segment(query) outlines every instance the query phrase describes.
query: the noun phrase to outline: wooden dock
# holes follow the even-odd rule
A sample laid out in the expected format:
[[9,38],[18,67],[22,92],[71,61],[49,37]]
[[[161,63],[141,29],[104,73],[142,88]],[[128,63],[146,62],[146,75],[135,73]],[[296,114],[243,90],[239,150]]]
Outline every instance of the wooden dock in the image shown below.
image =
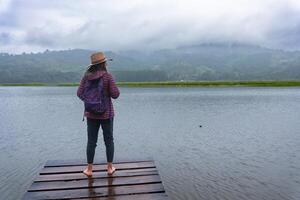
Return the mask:
[[169,199],[166,194],[157,169],[153,160],[146,160],[142,161],[123,161],[115,162],[114,165],[117,169],[113,175],[108,175],[106,171],[106,163],[96,162],[93,169],[93,177],[87,177],[81,172],[85,169],[86,165],[83,161],[48,161],[43,168],[23,197],[23,200],[30,200],[43,199],[48,200],[61,199],[102,200],[165,200]]

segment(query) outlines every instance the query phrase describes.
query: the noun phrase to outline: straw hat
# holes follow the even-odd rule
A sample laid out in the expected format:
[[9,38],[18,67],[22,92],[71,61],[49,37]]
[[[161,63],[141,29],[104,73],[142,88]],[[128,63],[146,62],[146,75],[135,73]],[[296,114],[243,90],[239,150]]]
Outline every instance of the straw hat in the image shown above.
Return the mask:
[[91,60],[91,64],[87,66],[88,69],[94,65],[97,64],[105,62],[109,60],[110,61],[112,61],[112,59],[107,59],[104,54],[103,52],[97,52],[95,53],[94,53],[90,56]]

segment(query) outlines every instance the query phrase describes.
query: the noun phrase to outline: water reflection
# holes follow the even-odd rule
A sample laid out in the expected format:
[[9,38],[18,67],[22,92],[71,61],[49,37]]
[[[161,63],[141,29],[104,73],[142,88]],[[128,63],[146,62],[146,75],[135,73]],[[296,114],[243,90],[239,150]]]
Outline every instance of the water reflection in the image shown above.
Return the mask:
[[97,193],[95,191],[93,186],[94,180],[92,177],[88,177],[88,197],[92,199],[92,200],[96,200],[100,198],[95,197],[97,196]]
[[100,198],[101,197],[97,197],[97,194],[103,194],[105,197],[106,195],[108,196],[107,199],[110,200],[115,200],[115,188],[113,186],[114,177],[113,176],[109,176],[106,178],[107,184],[105,185],[107,189],[107,191],[106,193],[104,189],[103,192],[104,193],[98,193],[95,191],[94,182],[95,179],[91,177],[88,177],[88,198],[90,198],[92,200],[99,200]]
[[110,174],[108,179],[107,177],[107,192],[109,199],[110,200],[115,200],[115,186],[114,188],[113,183],[114,177],[111,175]]

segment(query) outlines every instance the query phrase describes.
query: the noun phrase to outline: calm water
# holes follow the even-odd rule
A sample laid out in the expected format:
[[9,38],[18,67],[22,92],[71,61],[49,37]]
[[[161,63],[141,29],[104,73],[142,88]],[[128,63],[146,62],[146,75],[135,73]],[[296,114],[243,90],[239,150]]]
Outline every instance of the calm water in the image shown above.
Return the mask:
[[[178,200],[218,199],[227,200],[259,200],[264,199],[269,200],[300,199],[300,88],[121,88],[121,96],[115,103],[116,114],[114,131],[115,141],[115,158],[151,158],[155,159],[166,190],[171,199]],[[86,125],[82,120],[82,104],[76,96],[76,88],[68,87],[0,87],[0,199],[7,200],[20,199],[47,159],[85,159]],[[98,143],[96,157],[100,160],[105,160],[104,145],[101,134]]]

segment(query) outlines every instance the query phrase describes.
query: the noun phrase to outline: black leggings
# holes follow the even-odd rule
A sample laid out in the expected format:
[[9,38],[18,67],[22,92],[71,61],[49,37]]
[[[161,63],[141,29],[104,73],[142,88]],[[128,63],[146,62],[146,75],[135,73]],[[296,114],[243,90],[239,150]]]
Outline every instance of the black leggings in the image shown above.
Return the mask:
[[86,152],[87,154],[87,162],[88,164],[92,164],[94,160],[95,151],[96,145],[97,147],[98,134],[100,126],[100,124],[103,131],[103,136],[106,148],[106,154],[107,162],[111,162],[113,161],[114,151],[113,130],[113,118],[111,119],[95,119],[87,118],[87,127],[88,139]]

